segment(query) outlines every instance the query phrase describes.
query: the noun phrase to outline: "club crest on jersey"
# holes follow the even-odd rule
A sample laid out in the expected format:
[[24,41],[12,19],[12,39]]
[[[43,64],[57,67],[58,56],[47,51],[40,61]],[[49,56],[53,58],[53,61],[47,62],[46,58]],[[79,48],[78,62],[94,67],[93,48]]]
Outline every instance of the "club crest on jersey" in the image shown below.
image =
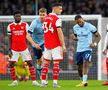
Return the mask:
[[12,29],[15,30],[15,28]]
[[21,25],[21,29],[24,29],[23,25],[22,27]]

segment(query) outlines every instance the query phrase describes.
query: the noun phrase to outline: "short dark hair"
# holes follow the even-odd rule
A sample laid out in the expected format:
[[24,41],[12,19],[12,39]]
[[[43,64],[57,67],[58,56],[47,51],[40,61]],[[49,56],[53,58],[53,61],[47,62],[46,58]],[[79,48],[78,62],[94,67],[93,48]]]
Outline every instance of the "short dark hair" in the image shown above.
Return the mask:
[[62,3],[54,3],[52,6],[52,8],[55,7],[62,6]]
[[82,18],[81,15],[76,15],[75,18],[75,20],[79,20],[77,19]]
[[47,9],[45,8],[41,8],[40,7],[39,12],[43,13],[47,13]]
[[15,10],[17,11],[14,11],[13,15],[17,14],[21,14],[23,13],[19,10]]

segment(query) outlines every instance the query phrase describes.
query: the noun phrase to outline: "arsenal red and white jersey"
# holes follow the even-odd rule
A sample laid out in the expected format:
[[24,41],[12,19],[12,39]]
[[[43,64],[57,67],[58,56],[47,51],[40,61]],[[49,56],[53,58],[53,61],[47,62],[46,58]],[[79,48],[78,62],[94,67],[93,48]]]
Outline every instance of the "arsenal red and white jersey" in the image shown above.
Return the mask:
[[7,28],[8,34],[11,35],[11,49],[17,51],[22,51],[26,49],[27,48],[26,39],[26,31],[28,28],[29,27],[27,23],[26,22],[22,22],[18,23],[19,24],[12,22],[14,23],[9,24]]
[[51,13],[47,15],[44,19],[43,27],[44,29],[44,43],[46,48],[48,49],[52,49],[58,46],[61,46],[57,31],[57,28],[60,27],[61,27],[61,19],[59,19],[57,15],[53,13]]

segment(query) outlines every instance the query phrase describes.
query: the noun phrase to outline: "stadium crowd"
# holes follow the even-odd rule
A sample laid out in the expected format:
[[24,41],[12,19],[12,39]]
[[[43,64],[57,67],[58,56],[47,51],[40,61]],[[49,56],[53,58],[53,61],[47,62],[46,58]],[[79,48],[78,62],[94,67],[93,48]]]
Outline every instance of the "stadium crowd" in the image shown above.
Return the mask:
[[21,9],[22,10],[24,15],[35,15],[36,13],[36,9],[37,11],[36,7],[38,7],[38,9],[44,7],[48,10],[49,13],[51,10],[51,5],[56,2],[62,2],[63,4],[63,10],[64,8],[63,13],[64,15],[77,14],[75,13],[79,14],[77,13],[86,14],[100,14],[104,17],[107,17],[108,15],[108,10],[105,8],[108,8],[108,0],[37,0],[38,4],[36,4],[36,0],[2,0],[4,1],[0,0],[0,15],[11,15],[13,11],[17,9]]

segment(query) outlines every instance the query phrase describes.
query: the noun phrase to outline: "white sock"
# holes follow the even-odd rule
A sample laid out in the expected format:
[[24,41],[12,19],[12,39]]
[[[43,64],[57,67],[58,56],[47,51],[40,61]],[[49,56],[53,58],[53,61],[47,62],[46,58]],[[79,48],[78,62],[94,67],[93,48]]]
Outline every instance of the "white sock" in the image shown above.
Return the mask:
[[83,75],[83,82],[87,82],[88,75]]
[[57,80],[52,80],[54,81],[52,82],[57,84]]
[[37,81],[35,80],[31,82],[33,82],[33,83]]
[[41,83],[46,83],[46,80],[42,80]]
[[17,80],[12,81],[15,82],[17,82]]

